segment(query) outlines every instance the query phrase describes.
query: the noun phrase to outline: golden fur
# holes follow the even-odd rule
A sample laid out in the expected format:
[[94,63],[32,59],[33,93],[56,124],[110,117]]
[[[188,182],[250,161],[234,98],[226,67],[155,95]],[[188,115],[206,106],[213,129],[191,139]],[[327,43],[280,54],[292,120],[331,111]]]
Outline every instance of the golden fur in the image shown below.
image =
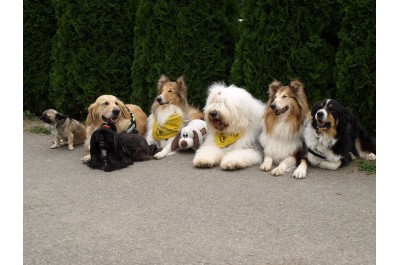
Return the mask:
[[[107,118],[114,119],[117,130],[117,132],[124,132],[130,123],[130,114],[127,108],[128,108],[135,118],[136,122],[136,129],[140,135],[144,136],[146,132],[147,122],[147,116],[139,106],[131,104],[125,104],[120,100],[116,97],[112,95],[102,95],[97,98],[95,102],[90,105],[88,109],[88,114],[86,120],[86,127],[87,138],[89,139],[92,134],[103,122],[102,116],[105,116]],[[115,116],[117,110],[118,114]]]
[[179,77],[175,82],[169,80],[168,76],[162,75],[161,76],[158,81],[157,92],[157,97],[161,97],[164,99],[161,103],[155,100],[151,108],[151,112],[154,113],[161,111],[169,106],[167,105],[170,104],[177,106],[182,110],[183,114],[187,117],[189,121],[195,119],[203,119],[203,113],[199,110],[193,107],[189,106],[187,99],[187,89],[185,81],[183,76]]
[[298,132],[304,124],[305,119],[306,120],[309,113],[309,108],[303,85],[300,81],[294,80],[287,86],[282,86],[281,82],[277,81],[272,82],[269,87],[269,100],[267,101],[266,108],[264,116],[264,121],[268,132],[273,132],[279,120],[279,115],[275,115],[275,111],[271,107],[272,103],[274,103],[276,97],[280,97],[282,104],[286,106],[290,105],[288,110],[289,114],[286,121],[291,124],[291,132],[294,133]]

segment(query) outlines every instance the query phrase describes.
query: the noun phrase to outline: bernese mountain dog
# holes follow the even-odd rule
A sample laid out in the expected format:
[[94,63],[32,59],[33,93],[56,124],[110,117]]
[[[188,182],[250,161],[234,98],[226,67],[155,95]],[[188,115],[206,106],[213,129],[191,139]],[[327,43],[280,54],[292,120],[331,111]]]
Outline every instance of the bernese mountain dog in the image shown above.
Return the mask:
[[333,99],[324,99],[314,105],[311,114],[311,119],[306,126],[304,133],[305,143],[308,149],[307,159],[311,165],[330,170],[335,170],[342,166],[346,165],[350,160],[354,159],[354,155],[366,160],[376,160],[376,147],[375,138],[370,135],[362,126],[359,121],[355,117],[350,109]]

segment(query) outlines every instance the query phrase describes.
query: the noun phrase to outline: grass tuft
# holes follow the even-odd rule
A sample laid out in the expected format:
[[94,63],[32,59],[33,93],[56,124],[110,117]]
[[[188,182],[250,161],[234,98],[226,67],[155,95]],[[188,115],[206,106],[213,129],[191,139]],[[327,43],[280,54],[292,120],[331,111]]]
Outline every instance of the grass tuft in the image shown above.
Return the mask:
[[375,174],[376,172],[376,161],[366,160],[358,160],[358,168],[363,171],[364,171],[368,174]]
[[33,126],[30,130],[30,132],[38,134],[43,134],[50,135],[51,133],[51,132],[50,128],[45,127],[41,126]]

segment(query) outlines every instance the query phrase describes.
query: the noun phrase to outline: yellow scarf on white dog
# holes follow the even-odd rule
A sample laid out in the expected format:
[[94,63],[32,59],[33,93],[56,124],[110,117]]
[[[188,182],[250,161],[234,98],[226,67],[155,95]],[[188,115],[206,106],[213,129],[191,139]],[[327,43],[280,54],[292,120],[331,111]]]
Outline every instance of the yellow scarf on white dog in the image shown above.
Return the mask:
[[228,146],[236,142],[242,135],[242,133],[236,133],[238,134],[232,133],[228,134],[216,132],[215,135],[215,141],[218,147],[223,148]]
[[171,115],[168,119],[163,125],[159,125],[155,119],[153,123],[153,128],[152,132],[154,140],[158,141],[163,140],[165,140],[174,137],[178,132],[181,126],[182,122],[182,118],[178,113]]

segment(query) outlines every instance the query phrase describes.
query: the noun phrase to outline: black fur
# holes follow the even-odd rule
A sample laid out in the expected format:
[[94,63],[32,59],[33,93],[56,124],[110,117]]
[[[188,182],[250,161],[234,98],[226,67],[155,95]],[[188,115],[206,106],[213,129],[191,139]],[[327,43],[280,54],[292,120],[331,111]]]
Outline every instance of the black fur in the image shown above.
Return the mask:
[[[375,138],[366,131],[349,108],[343,106],[342,104],[335,100],[331,99],[328,104],[333,106],[327,110],[335,119],[338,123],[336,128],[337,136],[336,135],[337,142],[331,148],[334,153],[342,157],[341,166],[346,165],[351,159],[350,152],[359,157],[359,155],[356,149],[356,140],[359,139],[363,151],[376,154],[376,147]],[[315,118],[316,113],[326,105],[326,102],[330,99],[324,99],[313,106],[311,114],[312,116],[312,125],[315,130],[317,130],[317,122]]]
[[[91,159],[88,163],[88,166],[94,169],[100,169],[108,172],[111,171],[124,168],[134,163],[134,161],[143,161],[151,159],[154,154],[147,143],[145,138],[136,133],[116,133],[115,125],[111,124],[104,125],[98,129],[92,134],[90,142],[90,153]],[[102,156],[102,150],[105,150],[106,156]]]

